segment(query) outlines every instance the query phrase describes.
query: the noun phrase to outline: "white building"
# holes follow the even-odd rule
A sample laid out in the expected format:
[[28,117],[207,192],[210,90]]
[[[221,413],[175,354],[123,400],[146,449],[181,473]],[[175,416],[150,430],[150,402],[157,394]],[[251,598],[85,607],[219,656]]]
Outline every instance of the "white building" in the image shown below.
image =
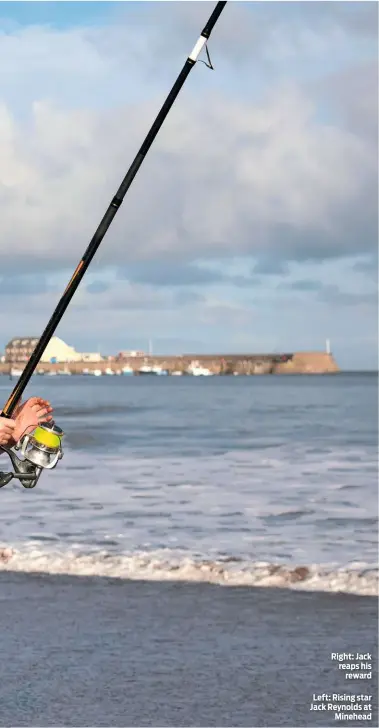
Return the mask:
[[81,353],[76,351],[74,347],[70,346],[58,337],[54,336],[50,341],[45,350],[41,358],[41,362],[46,363],[64,363],[84,361],[89,362],[95,362],[103,360],[100,353]]

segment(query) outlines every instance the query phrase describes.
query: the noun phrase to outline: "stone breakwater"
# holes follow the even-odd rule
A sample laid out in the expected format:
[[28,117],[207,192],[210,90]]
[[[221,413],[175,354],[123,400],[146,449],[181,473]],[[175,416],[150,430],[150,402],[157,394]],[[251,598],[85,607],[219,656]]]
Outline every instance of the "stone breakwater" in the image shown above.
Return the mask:
[[[96,370],[119,372],[125,367],[130,367],[136,373],[144,366],[158,366],[169,373],[178,372],[186,373],[190,365],[195,361],[202,367],[209,369],[215,375],[232,375],[237,374],[246,375],[291,374],[326,374],[337,373],[339,369],[332,355],[322,352],[296,352],[298,353],[280,355],[272,354],[248,354],[202,355],[194,354],[178,356],[160,356],[128,357],[116,360],[106,360],[99,362],[76,362],[51,364],[47,363],[39,363],[38,372],[42,373],[67,371],[73,374],[81,374]],[[0,363],[0,370],[1,374],[9,374],[11,364],[7,363]],[[12,369],[22,369],[25,364],[13,362]]]

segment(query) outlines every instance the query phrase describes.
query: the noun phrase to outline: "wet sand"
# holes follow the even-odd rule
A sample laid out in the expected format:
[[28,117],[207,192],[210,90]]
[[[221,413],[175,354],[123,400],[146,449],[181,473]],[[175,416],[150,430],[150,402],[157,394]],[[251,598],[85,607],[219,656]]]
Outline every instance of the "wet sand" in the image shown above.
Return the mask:
[[[330,657],[331,652],[370,652],[377,655],[377,598],[340,594],[304,593],[278,589],[221,587],[204,584],[125,581],[103,578],[39,575],[4,572],[0,574],[0,726],[332,726],[340,723],[331,712],[310,712],[313,693],[362,693],[374,695],[372,702],[377,707],[377,674],[375,665],[371,681],[348,682]],[[374,713],[371,722],[345,720],[344,724],[376,725]]]

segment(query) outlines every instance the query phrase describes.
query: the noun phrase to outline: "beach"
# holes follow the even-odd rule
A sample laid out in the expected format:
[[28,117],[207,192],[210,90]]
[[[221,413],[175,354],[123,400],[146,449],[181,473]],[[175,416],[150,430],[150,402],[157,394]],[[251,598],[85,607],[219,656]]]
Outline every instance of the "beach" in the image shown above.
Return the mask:
[[[275,588],[226,587],[204,584],[146,582],[115,579],[7,572],[0,574],[0,601],[1,665],[0,682],[1,726],[330,726],[337,722],[333,713],[310,711],[313,693],[355,693],[374,694],[377,708],[377,674],[375,665],[372,680],[362,680],[352,687],[331,657],[331,652],[377,653],[377,598],[356,595],[294,592]],[[370,725],[376,725],[374,713]]]

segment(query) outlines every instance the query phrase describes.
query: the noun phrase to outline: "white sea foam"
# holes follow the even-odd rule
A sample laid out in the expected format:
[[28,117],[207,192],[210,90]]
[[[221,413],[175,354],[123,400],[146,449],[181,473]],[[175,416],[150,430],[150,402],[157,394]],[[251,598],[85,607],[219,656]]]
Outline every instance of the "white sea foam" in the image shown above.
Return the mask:
[[297,566],[264,562],[251,562],[235,559],[203,559],[174,552],[167,549],[158,551],[116,555],[101,551],[84,554],[76,548],[65,552],[46,550],[30,545],[22,550],[6,547],[0,548],[0,571],[32,573],[60,574],[76,576],[91,576],[135,580],[174,581],[208,583],[226,586],[271,587],[287,588],[292,590],[311,591],[338,592],[361,595],[378,595],[378,578],[377,569],[358,562],[341,567],[333,565],[321,565]]
[[302,446],[273,447],[270,452],[237,450],[200,457],[150,457],[109,455],[90,457],[85,453],[68,450],[57,472],[44,474],[35,491],[23,491],[17,484],[2,490],[1,534],[3,541],[19,546],[26,540],[58,543],[64,550],[77,542],[84,548],[105,547],[114,554],[169,547],[200,555],[204,559],[217,559],[221,556],[240,558],[247,562],[289,563],[293,566],[331,562],[346,564],[358,558],[370,564],[377,559],[376,487],[373,455],[363,448],[345,449],[332,448],[320,455],[311,453]]
[[[124,578],[192,579],[228,584],[278,584],[295,588],[340,590],[355,593],[376,593],[377,531],[377,447],[374,416],[376,385],[338,379],[328,385],[327,380],[293,382],[285,380],[233,382],[222,380],[203,386],[192,382],[157,384],[140,381],[95,382],[72,379],[54,385],[54,402],[58,399],[58,421],[66,431],[65,456],[56,471],[43,474],[36,490],[26,491],[14,482],[1,490],[0,529],[2,543],[16,549],[4,567],[32,570],[108,574]],[[363,564],[361,569],[351,566],[358,558]],[[104,417],[107,423],[108,438],[104,441]],[[0,458],[0,469],[7,467],[6,458]],[[48,377],[43,386],[52,387]]]

